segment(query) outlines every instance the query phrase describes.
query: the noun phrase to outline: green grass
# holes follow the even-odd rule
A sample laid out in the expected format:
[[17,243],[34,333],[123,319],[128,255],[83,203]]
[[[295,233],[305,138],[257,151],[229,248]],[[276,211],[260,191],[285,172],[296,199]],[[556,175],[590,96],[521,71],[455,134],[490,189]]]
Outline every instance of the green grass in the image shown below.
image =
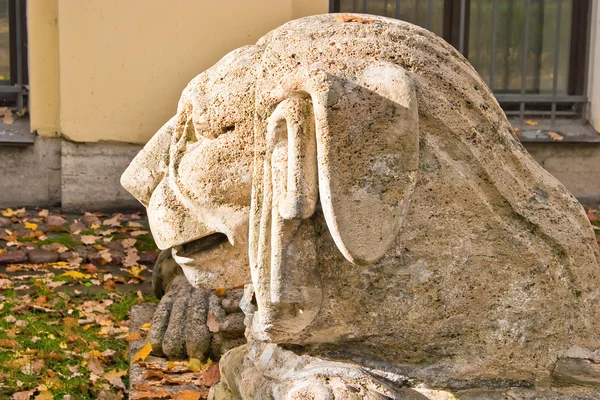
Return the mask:
[[[52,392],[57,400],[68,394],[77,399],[96,399],[102,384],[107,384],[106,380],[99,379],[95,384],[91,382],[85,356],[93,349],[102,352],[109,349],[116,352],[112,357],[103,359],[106,372],[114,369],[123,370],[128,369],[127,344],[125,340],[100,335],[101,326],[95,325],[88,329],[73,322],[85,315],[76,309],[85,301],[97,301],[109,298],[107,294],[98,294],[91,298],[74,298],[68,295],[55,293],[43,285],[36,283],[33,287],[36,293],[31,296],[32,301],[39,297],[46,298],[52,312],[37,311],[29,307],[24,308],[20,297],[12,290],[5,290],[0,293],[6,298],[0,311],[0,339],[13,340],[18,344],[15,348],[0,347],[0,381],[3,385],[0,389],[0,398],[10,398],[14,392],[34,389],[44,383]],[[122,293],[120,298],[107,308],[108,314],[115,322],[127,320],[130,308],[141,301],[135,293]],[[30,354],[32,362],[39,359],[44,360],[44,365],[39,373],[29,374],[23,372],[15,363]],[[14,321],[5,321],[7,316],[13,316],[19,321],[25,321],[27,325],[18,327]],[[76,376],[69,370],[69,366],[78,368],[81,376]],[[153,296],[143,301],[158,301]],[[122,376],[123,383],[127,386],[127,376]]]

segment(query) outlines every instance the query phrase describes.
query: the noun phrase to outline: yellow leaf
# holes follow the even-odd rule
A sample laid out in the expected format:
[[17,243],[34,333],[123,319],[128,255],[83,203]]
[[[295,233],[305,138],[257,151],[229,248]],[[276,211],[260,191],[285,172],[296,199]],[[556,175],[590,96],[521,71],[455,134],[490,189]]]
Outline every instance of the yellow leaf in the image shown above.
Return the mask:
[[132,364],[133,363],[139,360],[144,361],[152,351],[152,347],[150,343],[151,342],[147,342],[135,355],[132,360]]
[[5,217],[11,217],[15,215],[16,213],[15,211],[10,208],[6,208],[8,209],[2,210],[1,214]]
[[528,125],[533,126],[537,126],[539,123],[537,121],[531,120],[527,120],[524,122]]
[[69,263],[65,261],[60,261],[52,263],[51,263],[48,265],[55,267],[64,267],[69,266]]
[[146,323],[142,325],[139,328],[140,330],[145,331],[149,331],[151,327],[151,323]]
[[141,272],[143,271],[143,268],[137,265],[135,265],[128,269],[128,273],[134,277],[139,277]]
[[52,392],[50,391],[42,391],[33,399],[36,400],[54,400],[54,396]]
[[29,229],[34,231],[37,230],[38,225],[34,223],[27,222],[26,221],[24,225],[26,229]]
[[206,363],[202,363],[199,359],[195,358],[190,358],[188,362],[186,363],[189,369],[194,372],[197,372],[208,369],[209,367],[213,365],[213,361],[209,358]]
[[63,349],[67,349],[68,346],[67,345],[65,342],[61,342],[59,345],[60,348]]
[[217,296],[221,297],[227,290],[226,288],[218,288],[214,290],[216,291],[215,292]]
[[92,275],[82,273],[77,271],[68,271],[61,275],[63,276],[67,276],[72,278],[75,279],[90,278],[91,276]]
[[101,358],[102,356],[101,352],[97,350],[94,349],[90,351],[90,355],[93,356],[98,357],[96,358]]

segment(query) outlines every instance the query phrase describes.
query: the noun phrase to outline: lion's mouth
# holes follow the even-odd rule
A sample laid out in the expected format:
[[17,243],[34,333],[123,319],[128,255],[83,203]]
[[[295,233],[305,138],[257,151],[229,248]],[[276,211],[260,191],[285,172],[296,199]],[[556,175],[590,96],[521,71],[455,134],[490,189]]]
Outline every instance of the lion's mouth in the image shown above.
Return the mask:
[[205,253],[217,248],[222,247],[220,246],[228,241],[228,237],[222,233],[216,233],[188,242],[184,243],[173,248],[176,252],[177,256],[188,258],[194,258],[193,255],[201,253]]

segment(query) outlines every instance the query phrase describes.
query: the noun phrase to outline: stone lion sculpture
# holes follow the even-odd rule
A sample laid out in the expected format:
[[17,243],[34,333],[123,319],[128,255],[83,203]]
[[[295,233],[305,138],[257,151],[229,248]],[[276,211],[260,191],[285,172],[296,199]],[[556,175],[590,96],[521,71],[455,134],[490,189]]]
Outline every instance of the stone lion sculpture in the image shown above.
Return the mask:
[[[176,115],[159,130],[124,173],[121,184],[145,205],[158,247],[170,249],[190,285],[197,288],[230,288],[246,285],[241,305],[245,315],[247,343],[226,353],[221,360],[222,380],[212,391],[213,398],[340,399],[428,398],[428,389],[472,394],[470,398],[499,398],[507,393],[546,393],[548,398],[595,398],[598,379],[588,378],[600,360],[600,277],[598,247],[582,207],[562,185],[540,167],[521,146],[490,90],[463,56],[433,33],[405,22],[376,16],[327,14],[292,21],[267,34],[257,44],[235,50],[193,80],[183,92]],[[185,304],[179,307],[190,315],[168,322],[176,330],[202,330],[207,318]],[[576,383],[582,388],[564,394],[564,362],[585,365]]]

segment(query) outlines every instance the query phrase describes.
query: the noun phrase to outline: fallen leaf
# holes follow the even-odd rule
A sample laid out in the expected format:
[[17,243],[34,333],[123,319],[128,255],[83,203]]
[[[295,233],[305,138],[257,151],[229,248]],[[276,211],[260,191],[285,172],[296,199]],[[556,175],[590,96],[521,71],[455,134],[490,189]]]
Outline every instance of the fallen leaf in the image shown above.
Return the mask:
[[39,213],[38,211],[38,216],[41,218],[47,218],[49,214],[49,210],[47,209],[42,209]]
[[142,339],[143,337],[139,331],[133,331],[135,332],[130,332],[125,338],[126,341],[132,341]]
[[128,239],[123,239],[121,243],[124,249],[128,249],[134,246],[134,245],[137,241],[136,239],[130,238],[126,238]]
[[145,361],[145,360],[151,352],[152,350],[152,345],[148,342],[136,353],[131,362],[134,363],[139,360],[141,361]]
[[219,288],[215,289],[215,291],[216,295],[220,297],[224,295],[226,293],[227,289],[225,288]]
[[556,132],[552,131],[550,131],[549,130],[548,135],[552,140],[557,141],[563,141],[564,137]]
[[16,215],[16,213],[13,209],[9,208],[6,209],[1,211],[1,214],[5,217],[11,217],[15,215]]
[[517,137],[520,137],[521,135],[521,129],[517,128],[514,128],[514,132]]
[[127,375],[127,370],[118,370],[114,369],[102,375],[102,377],[108,381],[112,385],[117,388],[125,390],[126,388],[121,378],[122,376]]
[[356,22],[364,24],[371,23],[375,22],[374,21],[373,19],[368,19],[352,15],[341,15],[337,17],[338,21],[343,22]]
[[202,380],[201,384],[205,386],[209,387],[215,384],[220,378],[220,371],[219,367],[217,364],[213,365],[212,365],[204,371],[202,373]]
[[183,390],[175,395],[174,400],[200,400],[203,396],[200,392],[187,390]]
[[91,277],[91,275],[82,273],[77,271],[68,271],[64,273],[60,276],[66,276],[70,277],[74,279],[78,279],[89,278]]
[[144,235],[149,233],[148,231],[138,230],[130,232],[131,236],[139,236]]
[[88,370],[93,373],[98,375],[102,375],[104,372],[104,366],[102,362],[98,359],[98,357],[91,355],[88,360]]
[[122,262],[123,266],[128,267],[132,267],[136,265],[140,259],[140,258],[137,252],[137,249],[133,247],[127,249],[127,252],[125,257],[123,258]]
[[129,398],[132,400],[141,400],[164,399],[170,399],[172,398],[172,394],[161,388],[156,391],[149,391],[139,392],[135,393],[132,397]]
[[35,391],[33,390],[27,390],[29,391],[25,391],[14,393],[11,398],[13,400],[29,400],[33,395]]
[[9,125],[14,123],[14,118],[10,109],[7,109],[6,113],[4,115],[3,119],[3,123]]
[[6,339],[0,339],[0,347],[5,347],[12,348],[16,347],[16,343],[14,340]]
[[144,331],[149,331],[151,327],[151,323],[146,323],[142,325],[137,329]]
[[44,391],[42,391],[36,396],[35,396],[34,400],[54,400],[54,396],[52,392],[48,390]]
[[26,229],[29,229],[34,231],[37,230],[38,225],[34,223],[26,222],[25,221],[24,225]]
[[95,242],[101,239],[101,237],[92,235],[81,235],[81,239],[80,240],[83,244],[90,245],[97,243]]
[[120,214],[115,214],[112,218],[104,220],[103,223],[104,226],[112,226],[119,227],[122,225],[118,222],[122,215]]
[[215,315],[211,312],[209,311],[207,314],[207,320],[206,325],[208,328],[210,332],[215,333],[219,332],[219,323],[216,319]]
[[525,123],[526,124],[530,126],[536,126],[540,123],[539,122],[532,120],[526,120]]
[[12,281],[8,279],[0,278],[0,289],[9,289],[13,287],[14,285],[14,283]]

